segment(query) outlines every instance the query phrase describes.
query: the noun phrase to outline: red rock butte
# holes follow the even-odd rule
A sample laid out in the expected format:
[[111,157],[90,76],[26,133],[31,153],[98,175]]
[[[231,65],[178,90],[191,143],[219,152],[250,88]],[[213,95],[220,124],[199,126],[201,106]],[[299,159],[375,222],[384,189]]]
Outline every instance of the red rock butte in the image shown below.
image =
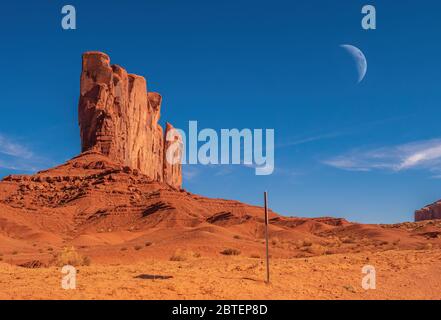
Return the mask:
[[[180,161],[172,162],[166,160],[167,149],[176,140],[180,138],[171,124],[167,124],[165,135],[162,128],[158,123],[160,116],[162,98],[160,94],[148,91],[146,79],[141,76],[130,74],[123,68],[117,65],[111,65],[109,56],[101,52],[92,51],[83,54],[81,80],[80,79],[79,122],[82,148],[82,152],[95,151],[107,156],[113,161],[138,170],[153,181],[164,182],[173,188],[180,189],[182,185],[182,173]],[[174,155],[180,158],[181,152]],[[169,137],[168,142],[164,137]]]
[[419,210],[415,210],[415,221],[433,220],[437,219],[441,219],[441,200],[438,201]]

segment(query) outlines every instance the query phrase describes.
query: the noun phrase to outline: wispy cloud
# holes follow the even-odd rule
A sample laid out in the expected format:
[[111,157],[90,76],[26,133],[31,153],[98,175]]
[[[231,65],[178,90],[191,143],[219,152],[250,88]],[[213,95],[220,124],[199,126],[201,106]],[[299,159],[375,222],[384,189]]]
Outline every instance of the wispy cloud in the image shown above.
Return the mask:
[[290,147],[308,143],[322,140],[335,138],[341,136],[345,134],[344,132],[331,132],[329,133],[321,134],[312,136],[294,139],[290,141],[283,143],[277,145],[278,148]]
[[403,116],[399,116],[376,120],[368,122],[360,123],[345,127],[336,130],[325,132],[316,132],[309,135],[298,136],[277,144],[276,148],[283,148],[296,146],[313,142],[318,142],[324,140],[339,138],[345,136],[351,135],[368,130],[372,130],[373,127],[389,124],[393,122],[401,121],[407,119],[413,115],[405,115]]
[[182,170],[183,178],[188,181],[190,181],[194,179],[201,174],[200,170],[194,166],[186,165],[184,165]]
[[3,135],[0,134],[0,153],[11,156],[16,157],[23,158],[27,159],[33,157],[33,153],[24,146],[11,140]]
[[427,140],[398,145],[366,150],[360,149],[353,150],[345,154],[323,161],[326,164],[343,170],[356,171],[388,170],[397,172],[412,169],[422,169],[427,170],[433,173],[441,173],[441,139]]
[[33,152],[28,147],[21,143],[2,134],[0,134],[0,168],[9,170],[29,172],[34,172],[39,170],[43,168],[48,165],[48,161],[38,156]]

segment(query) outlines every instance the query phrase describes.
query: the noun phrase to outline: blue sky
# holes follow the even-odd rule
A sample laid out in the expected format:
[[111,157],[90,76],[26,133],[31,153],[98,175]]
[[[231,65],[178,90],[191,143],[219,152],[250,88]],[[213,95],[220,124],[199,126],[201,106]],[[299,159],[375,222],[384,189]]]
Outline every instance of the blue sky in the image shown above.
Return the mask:
[[[201,128],[275,128],[276,168],[272,176],[255,176],[253,169],[241,166],[186,166],[184,185],[190,191],[208,196],[234,199],[261,205],[263,190],[268,190],[271,207],[281,214],[301,216],[336,216],[367,223],[387,223],[412,220],[414,210],[441,198],[441,134],[439,128],[441,93],[441,48],[439,41],[441,4],[434,1],[359,1],[353,0],[326,1],[308,0],[285,1],[163,1],[24,1],[2,4],[0,26],[2,43],[1,60],[0,175],[23,173],[56,165],[78,154],[80,150],[77,110],[81,54],[90,50],[100,50],[110,55],[112,62],[123,66],[130,72],[146,76],[150,90],[159,92],[164,96],[161,122],[170,121],[177,127],[187,129],[189,120],[197,120]],[[364,81],[357,85],[356,66],[340,44],[351,44],[360,48],[368,59],[368,71]],[[377,31],[366,31],[361,28],[361,7],[368,3],[377,6]],[[61,28],[61,6],[73,4],[77,11],[77,30],[66,31]]]

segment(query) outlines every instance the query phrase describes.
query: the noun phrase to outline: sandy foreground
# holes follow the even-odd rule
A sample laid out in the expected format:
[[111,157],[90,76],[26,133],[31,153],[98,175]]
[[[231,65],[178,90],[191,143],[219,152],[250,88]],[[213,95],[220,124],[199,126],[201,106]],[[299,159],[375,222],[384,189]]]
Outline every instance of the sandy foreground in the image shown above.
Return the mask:
[[[62,271],[57,267],[29,269],[15,266],[4,263],[0,263],[0,299],[7,299],[441,299],[441,250],[420,251],[410,250],[408,251],[388,251],[376,253],[356,253],[293,259],[274,259],[271,263],[271,271],[272,281],[270,285],[264,284],[265,270],[263,259],[257,259],[238,257],[206,258],[202,257],[184,261],[147,260],[133,265],[94,265],[78,268],[76,290],[65,290],[61,288]],[[363,275],[361,269],[367,264],[376,267],[376,289],[367,291],[362,288],[361,283]]]

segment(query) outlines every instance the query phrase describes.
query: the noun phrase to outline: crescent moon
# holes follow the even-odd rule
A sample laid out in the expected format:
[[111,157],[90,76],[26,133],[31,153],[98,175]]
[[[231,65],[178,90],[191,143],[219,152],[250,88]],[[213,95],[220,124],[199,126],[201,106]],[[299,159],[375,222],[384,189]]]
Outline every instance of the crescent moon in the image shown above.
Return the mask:
[[367,72],[367,60],[365,56],[362,51],[358,48],[352,45],[345,44],[340,46],[341,47],[348,51],[355,61],[357,66],[358,78],[358,83],[360,83],[364,78]]

